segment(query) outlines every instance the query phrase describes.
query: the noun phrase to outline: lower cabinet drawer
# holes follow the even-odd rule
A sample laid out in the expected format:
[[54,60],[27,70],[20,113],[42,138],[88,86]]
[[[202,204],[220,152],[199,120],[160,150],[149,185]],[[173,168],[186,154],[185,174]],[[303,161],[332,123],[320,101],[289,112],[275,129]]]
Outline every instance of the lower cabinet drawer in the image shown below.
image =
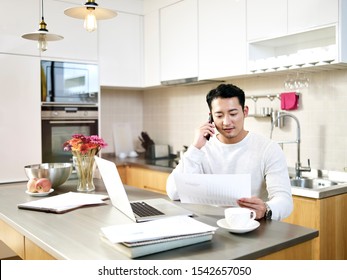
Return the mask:
[[25,259],[25,257],[24,236],[18,232],[6,223],[4,221],[0,220],[0,239],[11,249],[17,254],[20,258]]
[[25,259],[28,260],[55,260],[55,258],[51,255],[39,247],[30,240],[27,238],[25,238]]

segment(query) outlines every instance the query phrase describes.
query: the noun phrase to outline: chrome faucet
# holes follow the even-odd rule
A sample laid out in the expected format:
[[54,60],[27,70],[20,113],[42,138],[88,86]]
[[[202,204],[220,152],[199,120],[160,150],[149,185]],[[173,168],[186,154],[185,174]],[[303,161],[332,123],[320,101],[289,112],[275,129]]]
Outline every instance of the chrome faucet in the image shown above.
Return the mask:
[[289,113],[281,113],[272,121],[270,137],[272,140],[272,135],[274,126],[277,121],[281,118],[288,117],[293,118],[297,125],[297,135],[296,140],[292,141],[279,141],[276,143],[281,144],[297,143],[297,161],[295,165],[295,175],[296,179],[300,179],[301,177],[301,173],[304,172],[311,172],[310,161],[308,158],[308,165],[307,167],[301,166],[300,157],[300,147],[301,139],[300,124],[298,118],[293,115]]

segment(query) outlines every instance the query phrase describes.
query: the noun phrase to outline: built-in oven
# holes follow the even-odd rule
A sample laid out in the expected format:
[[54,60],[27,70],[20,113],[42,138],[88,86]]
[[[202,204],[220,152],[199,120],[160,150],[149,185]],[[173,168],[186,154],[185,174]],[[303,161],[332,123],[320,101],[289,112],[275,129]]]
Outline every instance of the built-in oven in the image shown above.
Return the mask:
[[94,135],[98,135],[98,107],[96,106],[77,104],[58,104],[52,105],[42,104],[41,116],[42,126],[42,162],[46,163],[53,162],[72,162],[72,156],[71,152],[64,151],[63,146],[64,142],[70,139],[75,134]]

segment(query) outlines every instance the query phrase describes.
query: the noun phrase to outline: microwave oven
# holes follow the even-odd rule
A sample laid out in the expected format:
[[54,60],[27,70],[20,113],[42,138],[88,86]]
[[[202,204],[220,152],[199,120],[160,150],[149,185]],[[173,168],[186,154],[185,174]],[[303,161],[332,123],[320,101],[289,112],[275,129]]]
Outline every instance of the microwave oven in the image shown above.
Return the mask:
[[98,65],[82,63],[57,61],[41,60],[41,102],[50,104],[54,103],[73,104],[87,104],[98,105],[98,97],[100,89],[98,71]]

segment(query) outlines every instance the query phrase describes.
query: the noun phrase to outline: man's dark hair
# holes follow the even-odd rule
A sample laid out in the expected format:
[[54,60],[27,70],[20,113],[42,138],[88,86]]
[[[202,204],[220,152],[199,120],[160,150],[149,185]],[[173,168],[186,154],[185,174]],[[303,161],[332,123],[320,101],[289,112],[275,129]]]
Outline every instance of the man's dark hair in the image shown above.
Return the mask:
[[213,89],[208,93],[206,97],[206,101],[209,107],[209,108],[211,112],[211,104],[214,99],[219,98],[228,98],[237,97],[242,108],[242,110],[244,110],[245,100],[245,95],[243,90],[232,84],[220,84],[217,88]]

